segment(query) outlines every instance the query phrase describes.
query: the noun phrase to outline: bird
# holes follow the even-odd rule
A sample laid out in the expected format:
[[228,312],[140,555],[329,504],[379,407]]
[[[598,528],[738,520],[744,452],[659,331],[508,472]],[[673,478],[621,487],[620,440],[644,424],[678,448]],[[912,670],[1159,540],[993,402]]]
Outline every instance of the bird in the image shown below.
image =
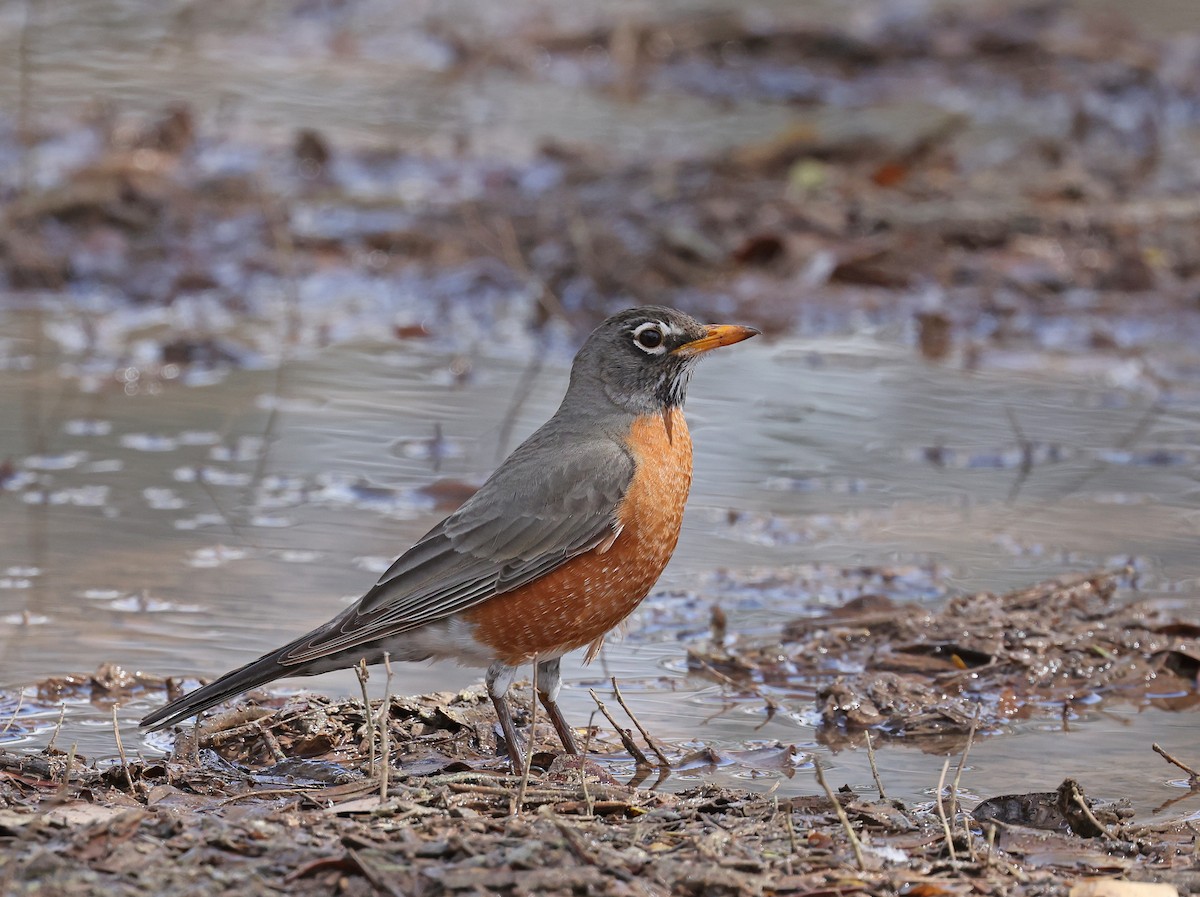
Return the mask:
[[588,646],[587,660],[594,658],[607,633],[624,621],[650,592],[675,550],[692,478],[692,442],[682,410],[694,365],[705,353],[758,335],[757,328],[733,324],[704,324],[676,309],[652,305],[625,310],[606,319],[588,336],[574,358],[565,395],[555,413],[505,459],[471,497],[404,552],[358,601],[319,627],[145,716],[140,725],[152,731],[171,726],[244,692],[285,676],[306,676],[388,660],[415,661],[445,659],[486,670],[485,681],[514,770],[522,767],[521,750],[506,695],[521,665],[534,663],[537,694],[567,754],[579,755],[575,735],[558,705],[563,654]]

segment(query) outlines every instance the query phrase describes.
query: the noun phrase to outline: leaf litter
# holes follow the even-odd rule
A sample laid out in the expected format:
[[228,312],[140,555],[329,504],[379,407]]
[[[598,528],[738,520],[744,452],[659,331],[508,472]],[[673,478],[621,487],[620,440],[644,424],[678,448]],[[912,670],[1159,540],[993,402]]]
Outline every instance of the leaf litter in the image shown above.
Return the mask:
[[[1002,595],[983,593],[953,597],[936,607],[868,591],[820,614],[792,620],[774,638],[744,639],[732,647],[719,637],[689,649],[689,669],[699,676],[709,675],[737,689],[739,683],[761,684],[812,695],[821,710],[820,740],[831,746],[862,744],[867,730],[933,751],[958,750],[971,730],[1000,731],[1010,720],[1043,717],[1071,719],[1075,708],[1102,701],[1152,704],[1172,711],[1194,710],[1200,703],[1200,627],[1150,601],[1129,600],[1118,592],[1133,574],[1129,569],[1050,581]],[[776,573],[766,581],[772,589],[780,586]],[[871,578],[881,582],[894,577],[884,572]]]
[[[200,893],[233,888],[248,894],[666,893],[695,894],[1050,894],[1082,885],[1133,897],[1143,882],[1164,882],[1184,893],[1200,885],[1195,824],[1184,818],[1140,825],[1120,797],[1087,795],[1069,778],[1054,792],[995,796],[965,810],[956,782],[939,784],[936,804],[907,805],[884,796],[843,788],[789,798],[703,783],[671,792],[645,785],[653,760],[623,783],[633,758],[606,729],[589,728],[585,759],[535,748],[528,786],[511,773],[484,687],[459,692],[388,698],[386,714],[364,712],[362,701],[260,693],[179,732],[167,758],[94,762],[52,745],[38,754],[0,753],[0,882],[5,893],[131,894]],[[824,740],[863,740],[867,732],[965,751],[1017,709],[1064,702],[1093,690],[1112,700],[1136,700],[1160,677],[1174,677],[1179,691],[1196,694],[1195,642],[1200,626],[1116,595],[1123,571],[1045,583],[1005,595],[963,596],[938,610],[865,595],[823,615],[790,622],[772,645],[692,649],[697,675],[715,674],[731,689],[785,676],[833,678],[816,692]],[[38,695],[109,701],[182,684],[111,668],[41,684]],[[811,764],[791,746],[764,747],[726,754],[666,747],[658,777],[725,761],[791,771]],[[830,676],[829,662],[864,667],[859,674]],[[557,744],[548,725],[540,720],[535,745]],[[532,710],[517,692],[517,720],[527,727]],[[388,781],[380,786],[382,745],[388,745]],[[387,740],[374,724],[384,718]]]

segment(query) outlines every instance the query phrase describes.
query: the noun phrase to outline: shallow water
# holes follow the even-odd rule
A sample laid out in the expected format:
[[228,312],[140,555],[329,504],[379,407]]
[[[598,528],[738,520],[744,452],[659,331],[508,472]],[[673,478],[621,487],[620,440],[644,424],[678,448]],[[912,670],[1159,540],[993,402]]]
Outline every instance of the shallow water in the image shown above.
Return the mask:
[[[60,353],[61,346],[122,352],[125,332],[144,327],[152,358],[164,314],[187,330],[182,301],[105,341],[104,316],[81,318],[0,312],[0,466],[10,457],[17,472],[0,496],[0,744],[40,749],[54,730],[59,711],[16,693],[42,676],[91,671],[105,661],[164,674],[214,676],[326,619],[369,586],[389,561],[441,515],[421,488],[442,477],[476,482],[551,410],[560,396],[570,352],[556,341],[510,429],[505,422],[534,351],[517,324],[439,342],[346,345],[288,359],[281,368],[160,377],[135,348],[124,365]],[[563,708],[579,724],[594,711],[587,690],[616,674],[637,713],[662,739],[728,751],[778,741],[821,756],[832,782],[869,790],[871,779],[862,751],[830,752],[815,742],[812,695],[773,694],[784,710],[768,721],[761,702],[686,673],[685,646],[705,636],[711,604],[720,603],[737,638],[769,636],[783,621],[849,595],[840,566],[888,566],[902,572],[902,598],[1021,586],[1048,576],[1133,563],[1142,589],[1195,613],[1200,594],[1200,373],[1193,348],[1158,346],[1141,358],[1098,352],[1075,356],[989,352],[980,374],[920,362],[906,333],[748,343],[706,362],[695,378],[688,410],[696,442],[696,482],[679,551],[655,593],[591,669],[567,663]],[[828,83],[797,72],[670,67],[636,104],[586,85],[614,66],[605,47],[456,71],[455,50],[436,27],[439,14],[484,47],[543,24],[548,34],[585,35],[592,21],[611,19],[616,5],[522,4],[269,4],[240,8],[109,0],[103,3],[11,4],[0,9],[0,56],[29,63],[0,67],[0,102],[11,111],[26,97],[33,120],[48,135],[32,155],[32,179],[45,187],[98,156],[105,127],[133,127],[128,117],[186,99],[199,120],[198,167],[267,173],[280,164],[261,148],[312,127],[342,146],[430,149],[445,167],[374,180],[345,155],[334,158],[347,197],[434,203],[483,191],[489,158],[529,159],[546,140],[601,147],[614,157],[704,155],[765,140],[799,121],[823,132],[857,128],[907,145],[901,124],[923,132],[930,114],[961,108],[956,86],[911,70],[920,103],[900,102],[904,90],[871,77]],[[1148,705],[1079,705],[1070,723],[1022,722],[975,744],[963,787],[977,796],[1053,787],[1070,774],[1095,796],[1132,796],[1141,816],[1186,792],[1174,771],[1149,752],[1150,741],[1194,759],[1195,717]],[[391,328],[379,310],[398,293],[430,296],[430,284],[314,276],[301,298],[338,340]],[[896,798],[929,798],[944,758],[892,743],[878,755],[884,782]],[[983,121],[1007,132],[1069,129],[1065,106],[1032,93],[1021,102],[985,94]],[[57,742],[100,757],[115,753],[107,708],[71,704]],[[851,15],[864,27],[927,12],[931,4],[822,2],[804,5],[805,21]],[[414,665],[399,668],[396,689],[422,693],[476,682],[475,671]],[[1168,36],[1193,23],[1182,0],[1139,5],[1138,25]],[[356,215],[299,206],[293,224],[299,236],[337,235]],[[125,743],[151,754],[166,742],[142,737],[133,722],[158,701],[148,697],[120,708]],[[780,781],[780,771],[732,766],[671,777],[736,777],[764,789]],[[671,18],[695,4],[622,2],[616,16]],[[349,674],[293,682],[334,695],[358,692]],[[806,589],[751,584],[779,568],[804,573]],[[782,793],[811,793],[816,786],[805,767],[780,783]],[[0,149],[0,178],[17,183],[17,154]],[[796,5],[767,0],[751,6],[788,19]],[[1114,0],[1081,0],[1082,7],[1117,8]],[[449,288],[462,303],[479,298],[461,286]],[[20,703],[20,726],[6,723]]]
[[[592,669],[566,663],[564,709],[579,724],[594,710],[586,690],[617,674],[634,709],[660,738],[726,750],[777,741],[820,754],[834,781],[867,789],[871,780],[862,751],[829,752],[815,743],[811,697],[777,695],[785,710],[768,721],[760,700],[728,699],[722,686],[685,674],[684,647],[705,636],[710,605],[721,603],[738,638],[766,634],[817,604],[845,598],[831,575],[828,589],[766,589],[743,585],[766,569],[806,570],[814,584],[839,566],[887,566],[910,572],[906,597],[1020,586],[1051,575],[1133,563],[1143,591],[1178,603],[1194,616],[1200,588],[1200,504],[1195,475],[1200,454],[1200,385],[1195,369],[1165,348],[1157,364],[1178,374],[1168,388],[1119,356],[1092,355],[1083,363],[1028,357],[980,374],[926,364],[892,340],[865,334],[854,338],[746,343],[707,361],[694,378],[688,408],[696,449],[695,484],[679,549],[658,588]],[[528,346],[498,344],[464,352],[430,341],[344,346],[292,358],[280,369],[163,380],[130,366],[111,376],[78,377],[79,365],[53,348],[54,316],[6,314],[0,324],[0,459],[11,458],[17,471],[0,497],[0,688],[17,689],[44,676],[91,671],[104,662],[171,675],[216,675],[325,620],[368,587],[390,560],[442,515],[421,489],[440,478],[479,482],[502,455],[550,413],[561,395],[569,354],[551,349],[509,428],[505,423],[529,364]],[[1070,725],[1014,722],[1009,733],[977,742],[963,786],[978,795],[1054,787],[1069,774],[1099,796],[1133,796],[1142,815],[1181,793],[1174,771],[1148,753],[1151,740],[1187,755],[1195,741],[1192,715],[1115,704],[1081,709]],[[918,801],[932,793],[943,758],[891,745],[880,752],[881,771],[892,796]],[[114,754],[108,709],[70,705],[58,742],[97,757]],[[468,685],[478,673],[447,665],[399,667],[395,690],[420,692]],[[133,722],[159,701],[149,696],[120,707],[125,743],[151,753],[164,742],[143,739]],[[29,703],[21,721],[36,730],[17,743],[43,746],[59,712]],[[332,694],[358,693],[350,674],[291,682]],[[783,792],[810,793],[815,784],[803,768],[780,784]],[[744,768],[676,774],[751,776]],[[767,768],[753,777],[768,788],[781,774]]]

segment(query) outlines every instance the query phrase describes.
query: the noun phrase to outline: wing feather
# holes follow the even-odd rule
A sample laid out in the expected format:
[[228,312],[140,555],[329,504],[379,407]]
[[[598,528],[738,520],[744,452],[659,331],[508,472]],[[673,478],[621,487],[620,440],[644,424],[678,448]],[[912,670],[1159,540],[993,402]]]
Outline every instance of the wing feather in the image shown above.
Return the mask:
[[522,587],[584,552],[611,544],[621,525],[616,515],[634,474],[634,458],[614,440],[603,438],[573,442],[559,435],[552,446],[545,426],[519,447],[468,502],[440,523],[393,563],[377,583],[356,605],[294,645],[280,661],[288,666],[303,664],[466,611],[493,596]]

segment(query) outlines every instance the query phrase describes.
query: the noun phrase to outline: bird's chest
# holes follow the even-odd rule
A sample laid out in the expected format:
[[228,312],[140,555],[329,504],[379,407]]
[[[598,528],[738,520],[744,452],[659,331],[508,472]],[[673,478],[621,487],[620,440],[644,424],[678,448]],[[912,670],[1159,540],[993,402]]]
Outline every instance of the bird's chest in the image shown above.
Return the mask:
[[692,474],[692,456],[690,436],[681,410],[673,409],[666,414],[640,418],[632,428],[627,444],[635,458],[635,473],[616,515],[622,529],[612,544],[595,550],[571,562],[583,576],[562,606],[565,619],[569,620],[570,639],[563,639],[563,647],[594,643],[631,613],[649,593],[669,561],[677,544]]
[[609,552],[627,556],[632,565],[654,572],[649,588],[665,566],[673,551],[678,537],[692,476],[692,443],[681,409],[674,408],[662,415],[647,416],[636,420],[630,432],[629,446],[636,463],[635,474],[617,515],[622,525],[622,533]]
[[492,599],[470,612],[476,639],[490,647],[503,662],[515,665],[535,656],[549,658],[600,640],[635,609],[660,577],[676,546],[692,475],[691,441],[682,412],[676,408],[664,415],[647,416],[635,422],[626,443],[635,460],[635,472],[616,514],[621,530],[613,541],[576,557],[531,584]]

